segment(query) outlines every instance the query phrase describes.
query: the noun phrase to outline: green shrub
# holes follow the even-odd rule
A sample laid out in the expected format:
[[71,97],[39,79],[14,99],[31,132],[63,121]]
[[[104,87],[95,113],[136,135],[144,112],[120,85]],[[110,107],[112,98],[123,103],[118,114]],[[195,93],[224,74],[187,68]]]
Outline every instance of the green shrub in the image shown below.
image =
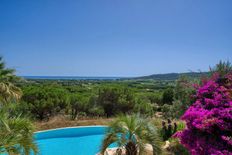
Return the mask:
[[120,113],[130,113],[133,109],[135,104],[134,97],[131,92],[130,90],[123,88],[125,89],[113,88],[106,88],[99,90],[97,101],[97,105],[100,106],[102,106],[107,117],[113,116]]
[[172,121],[169,119],[165,122],[166,121],[162,121],[162,124],[161,135],[163,139],[163,141],[165,141],[169,139],[175,132],[176,134],[177,128],[177,124],[175,121],[172,125]]
[[68,103],[68,99],[67,92],[66,90],[58,86],[50,85],[43,85],[37,86],[39,85],[35,86],[30,86],[23,89],[23,92],[24,94],[22,98],[23,102],[25,102],[24,107],[25,105],[28,109],[28,112],[32,114],[34,117],[39,119],[42,120],[46,118],[47,120],[50,116],[54,115],[67,107]]
[[88,110],[89,106],[86,98],[78,96],[79,95],[72,94],[71,96],[70,94],[69,101],[69,106],[68,106],[70,113],[69,111],[71,118],[71,119],[75,120],[78,116],[81,117],[86,116],[86,114]]
[[172,118],[173,112],[172,114],[172,110],[171,112],[172,105],[165,104],[159,108],[161,108],[161,110],[162,114],[163,112],[163,117],[169,119],[167,118]]
[[99,116],[104,116],[105,112],[104,114],[104,109],[103,108],[99,106],[96,106],[89,109],[89,115],[94,116],[101,117]]
[[169,88],[165,90],[164,90],[163,94],[162,99],[163,104],[172,104],[174,95],[173,89]]
[[153,94],[149,94],[147,97],[150,102],[150,103],[160,105],[163,103],[162,98],[162,94],[160,93],[151,93]]
[[186,148],[181,144],[180,144],[178,140],[174,139],[173,139],[170,144],[169,148],[167,148],[168,152],[170,152],[171,155],[190,155],[190,154]]
[[171,117],[174,118],[180,118],[188,108],[193,102],[194,98],[193,100],[192,95],[194,94],[195,90],[193,87],[193,81],[188,78],[189,77],[182,76],[176,81],[176,85],[174,89],[174,98],[173,105],[171,109],[172,115]]
[[142,100],[138,100],[136,103],[136,104],[133,110],[134,113],[139,113],[143,115],[149,116],[153,116],[154,112],[153,109],[153,105],[149,103],[141,101]]

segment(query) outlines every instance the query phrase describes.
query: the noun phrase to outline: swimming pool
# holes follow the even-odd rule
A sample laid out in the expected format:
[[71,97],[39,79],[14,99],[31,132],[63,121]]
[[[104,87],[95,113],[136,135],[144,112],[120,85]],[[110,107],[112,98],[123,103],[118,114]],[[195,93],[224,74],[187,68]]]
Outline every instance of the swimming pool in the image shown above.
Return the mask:
[[[37,144],[39,148],[39,155],[94,155],[98,153],[100,149],[101,143],[102,141],[107,128],[106,126],[88,126],[86,127],[76,127],[64,128],[49,130],[38,132],[35,133],[35,137]],[[113,145],[110,147],[114,147]]]

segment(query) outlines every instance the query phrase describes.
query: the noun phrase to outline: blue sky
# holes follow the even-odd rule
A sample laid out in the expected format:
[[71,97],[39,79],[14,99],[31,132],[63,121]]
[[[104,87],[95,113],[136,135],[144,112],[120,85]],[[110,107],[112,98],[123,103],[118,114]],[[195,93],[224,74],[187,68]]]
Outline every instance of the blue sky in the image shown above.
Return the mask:
[[83,76],[136,76],[160,73],[196,71],[200,70],[204,71],[221,60],[232,60],[232,0],[0,0],[0,53],[5,59],[8,66],[16,69],[18,75],[60,75],[64,76],[68,75]]

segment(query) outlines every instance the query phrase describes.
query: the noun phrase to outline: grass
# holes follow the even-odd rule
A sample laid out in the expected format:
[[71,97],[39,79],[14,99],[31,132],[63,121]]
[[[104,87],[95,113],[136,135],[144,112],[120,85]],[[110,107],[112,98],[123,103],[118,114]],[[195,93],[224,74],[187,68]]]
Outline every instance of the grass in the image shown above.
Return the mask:
[[35,122],[36,130],[38,131],[51,129],[58,128],[68,127],[81,126],[101,125],[106,125],[111,121],[114,119],[110,118],[111,119],[103,118],[87,118],[75,120],[71,120],[63,116],[57,116],[52,118],[48,121],[39,121]]

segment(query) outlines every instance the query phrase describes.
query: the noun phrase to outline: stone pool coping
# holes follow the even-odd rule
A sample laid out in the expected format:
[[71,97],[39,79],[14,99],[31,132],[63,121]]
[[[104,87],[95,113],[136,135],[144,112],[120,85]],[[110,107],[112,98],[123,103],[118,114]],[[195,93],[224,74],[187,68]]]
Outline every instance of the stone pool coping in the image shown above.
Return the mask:
[[42,130],[34,132],[35,133],[41,133],[49,131],[52,131],[64,129],[80,128],[84,128],[97,127],[107,127],[109,126],[101,125],[92,125],[88,126],[80,126],[66,127],[56,128],[52,129]]

